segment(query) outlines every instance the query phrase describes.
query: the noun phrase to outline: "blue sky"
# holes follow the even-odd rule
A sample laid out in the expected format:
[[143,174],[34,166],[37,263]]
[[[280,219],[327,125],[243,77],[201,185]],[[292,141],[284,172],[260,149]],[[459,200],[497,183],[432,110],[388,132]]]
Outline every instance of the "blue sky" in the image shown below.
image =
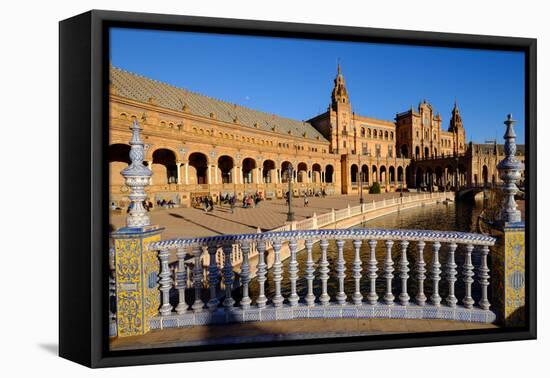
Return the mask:
[[442,128],[447,129],[455,97],[458,102],[469,141],[480,142],[496,139],[502,144],[506,114],[511,112],[517,121],[518,143],[524,143],[524,53],[512,52],[411,46],[262,37],[217,35],[213,34],[125,29],[111,29],[111,63],[117,67],[199,93],[252,108],[300,120],[306,120],[326,110],[329,103],[338,60],[341,64],[353,109],[358,114],[392,121],[397,112],[405,111],[425,99],[442,115]]

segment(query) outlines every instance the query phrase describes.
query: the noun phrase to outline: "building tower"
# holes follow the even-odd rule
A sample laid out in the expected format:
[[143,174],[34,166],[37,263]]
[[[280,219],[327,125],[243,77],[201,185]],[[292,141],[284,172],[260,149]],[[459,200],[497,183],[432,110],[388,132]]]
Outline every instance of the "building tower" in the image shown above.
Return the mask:
[[345,80],[342,74],[340,64],[338,64],[337,75],[334,81],[334,86],[331,97],[331,105],[330,109],[331,117],[331,146],[333,151],[342,155],[348,153],[353,147],[353,131],[351,105],[349,99],[348,92],[346,87]]
[[466,139],[465,130],[463,126],[462,120],[458,106],[456,100],[453,108],[450,122],[449,126],[448,131],[453,133],[453,152],[455,155],[464,153],[466,148]]

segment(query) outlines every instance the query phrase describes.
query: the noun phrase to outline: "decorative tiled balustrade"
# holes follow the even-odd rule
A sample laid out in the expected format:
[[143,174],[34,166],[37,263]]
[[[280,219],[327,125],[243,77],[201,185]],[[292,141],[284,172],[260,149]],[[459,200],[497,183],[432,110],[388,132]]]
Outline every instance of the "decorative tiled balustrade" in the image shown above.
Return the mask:
[[[487,260],[490,246],[494,245],[495,238],[470,233],[438,231],[360,229],[290,231],[166,240],[149,244],[149,249],[157,249],[161,265],[159,282],[161,299],[159,315],[150,319],[150,327],[154,329],[219,323],[309,318],[385,318],[446,319],[479,322],[492,322],[496,319],[488,301],[489,271]],[[254,298],[250,297],[250,255],[252,248],[258,252],[257,275],[258,289]],[[243,260],[239,277],[241,287],[234,289],[235,275],[231,262],[235,244],[239,245]],[[272,279],[273,295],[268,295],[265,290],[267,278],[266,249],[272,246],[274,257]],[[288,243],[290,254],[288,269],[284,271],[280,253],[283,243]],[[305,266],[299,267],[297,259],[298,243],[303,243],[308,258]],[[337,293],[331,298],[327,286],[331,271],[337,276]],[[307,283],[307,293],[300,298],[296,289],[301,272]],[[348,268],[353,278],[353,295],[346,295],[345,278]],[[329,241],[335,241],[338,258],[331,264],[328,259]],[[355,252],[353,261],[345,261],[343,251],[346,243],[351,243]],[[171,271],[167,261],[172,249],[178,257],[178,269]],[[458,274],[455,255],[458,250],[464,253],[461,278]],[[321,253],[318,263],[313,263],[312,252],[314,243],[319,243]],[[290,294],[284,297],[281,288],[284,275],[290,281]],[[380,242],[386,251],[383,261],[377,261],[376,247]],[[400,256],[395,270],[392,255],[393,248],[397,248]],[[473,284],[479,285],[479,299],[476,303],[472,295]],[[414,277],[416,292],[409,294],[408,285],[410,277]],[[190,256],[193,261],[190,280],[185,265]],[[175,306],[170,301],[170,291],[176,289],[178,296]],[[457,285],[462,285],[464,296],[460,299],[455,296]],[[479,265],[474,268],[472,256],[474,252],[479,253]],[[202,254],[209,254],[209,265],[203,268]],[[376,281],[380,278],[386,283],[383,291],[377,288]],[[366,274],[363,274],[362,257],[368,257]],[[424,257],[425,252],[431,252],[430,267],[426,263]],[[392,284],[399,280],[400,293],[394,292]],[[446,285],[446,298],[440,297],[440,287]],[[431,293],[424,289],[426,280],[431,280]],[[190,289],[193,293],[192,304],[185,301]],[[444,248],[447,261],[440,261],[439,254]],[[415,256],[415,266],[411,268],[407,257]],[[320,285],[320,295],[314,295],[314,283]],[[367,284],[367,292],[361,290],[363,279]]]

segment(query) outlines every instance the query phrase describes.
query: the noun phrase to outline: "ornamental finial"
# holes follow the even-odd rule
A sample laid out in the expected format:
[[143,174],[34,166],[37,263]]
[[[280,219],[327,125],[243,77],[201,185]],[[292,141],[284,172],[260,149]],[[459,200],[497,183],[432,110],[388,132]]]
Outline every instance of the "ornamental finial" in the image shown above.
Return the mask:
[[129,197],[130,201],[130,209],[127,218],[126,223],[128,227],[142,227],[150,225],[150,220],[143,204],[147,197],[145,191],[145,187],[149,185],[150,180],[152,173],[150,169],[143,165],[144,153],[144,145],[140,137],[141,129],[136,119],[130,128],[132,131],[132,136],[129,142],[131,147],[129,156],[131,161],[130,165],[120,172],[125,179],[126,184],[130,189]]
[[508,114],[507,118],[504,122],[506,129],[504,136],[505,141],[504,148],[505,157],[497,166],[500,178],[504,181],[503,190],[505,196],[502,205],[500,216],[503,223],[512,223],[521,222],[521,213],[518,209],[514,197],[518,190],[517,183],[521,177],[521,173],[524,169],[524,164],[519,161],[516,157],[516,135],[513,126],[516,121],[512,119],[512,114]]

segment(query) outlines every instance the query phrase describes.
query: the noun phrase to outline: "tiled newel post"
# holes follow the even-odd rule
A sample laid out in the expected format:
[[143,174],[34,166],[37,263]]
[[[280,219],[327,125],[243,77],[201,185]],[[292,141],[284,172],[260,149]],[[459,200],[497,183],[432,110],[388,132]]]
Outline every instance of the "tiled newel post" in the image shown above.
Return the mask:
[[506,128],[504,149],[505,157],[498,165],[499,175],[503,182],[504,197],[500,215],[500,224],[504,237],[504,255],[497,258],[493,265],[495,270],[494,275],[496,276],[494,282],[498,283],[496,288],[498,301],[498,312],[506,326],[523,326],[525,319],[525,224],[521,218],[521,213],[517,208],[514,196],[518,191],[517,184],[521,176],[524,166],[515,156],[516,151],[515,134],[513,126],[515,122],[509,114],[505,122]]
[[149,218],[143,204],[146,199],[145,187],[149,185],[152,174],[149,168],[143,165],[144,151],[144,146],[139,134],[141,130],[136,120],[131,127],[132,133],[130,156],[131,164],[121,172],[129,189],[130,209],[127,217],[126,226],[112,233],[111,236],[115,253],[115,282],[117,303],[116,308],[117,336],[121,337],[137,335],[141,335],[149,331],[149,319],[158,314],[160,303],[158,288],[159,262],[156,250],[148,250],[147,245],[152,242],[159,241],[162,228],[150,224]]

